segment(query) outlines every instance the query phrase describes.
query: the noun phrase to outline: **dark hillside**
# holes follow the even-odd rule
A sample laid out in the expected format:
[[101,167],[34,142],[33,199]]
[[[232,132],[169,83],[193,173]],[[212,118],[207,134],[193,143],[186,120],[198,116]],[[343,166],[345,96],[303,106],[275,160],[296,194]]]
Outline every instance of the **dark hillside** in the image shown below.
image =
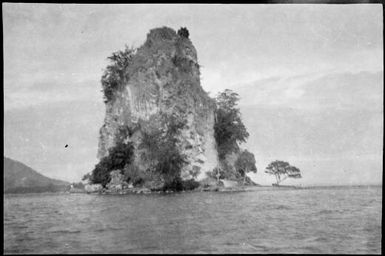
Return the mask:
[[4,157],[4,193],[19,193],[42,192],[51,192],[62,191],[68,188],[70,183],[63,181],[49,178],[39,173],[31,168],[20,162]]

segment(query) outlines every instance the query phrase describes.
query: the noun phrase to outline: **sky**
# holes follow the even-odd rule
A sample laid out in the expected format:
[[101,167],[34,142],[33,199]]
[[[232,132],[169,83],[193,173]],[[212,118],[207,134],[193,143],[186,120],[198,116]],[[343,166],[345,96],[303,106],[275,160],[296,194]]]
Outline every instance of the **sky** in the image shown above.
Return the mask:
[[263,172],[268,163],[277,159],[288,161],[302,170],[303,179],[284,181],[289,184],[315,185],[338,184],[382,184],[383,97],[383,17],[381,4],[328,5],[324,4],[210,5],[186,4],[146,5],[36,4],[3,3],[4,99],[4,156],[18,160],[47,176],[76,182],[97,163],[98,136],[105,112],[101,90],[100,79],[109,55],[127,45],[137,47],[143,43],[149,30],[156,27],[168,26],[176,30],[183,26],[188,28],[192,42],[197,50],[201,71],[201,85],[212,96],[228,87],[241,95],[239,106],[250,137],[243,146],[253,152],[256,158],[258,172],[251,177],[259,184],[270,184],[275,180]]

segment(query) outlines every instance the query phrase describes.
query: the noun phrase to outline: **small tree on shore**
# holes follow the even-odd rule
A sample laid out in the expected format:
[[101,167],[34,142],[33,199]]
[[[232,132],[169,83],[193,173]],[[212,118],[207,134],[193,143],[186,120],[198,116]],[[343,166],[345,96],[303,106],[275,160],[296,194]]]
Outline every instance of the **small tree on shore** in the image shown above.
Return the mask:
[[277,185],[283,181],[288,178],[302,178],[300,171],[297,167],[293,166],[291,166],[288,162],[276,160],[276,161],[270,163],[266,168],[265,174],[266,173],[276,176]]
[[218,183],[220,180],[220,178],[223,178],[223,172],[219,167],[215,167],[217,168],[214,168],[212,172],[210,173],[211,177],[216,179]]

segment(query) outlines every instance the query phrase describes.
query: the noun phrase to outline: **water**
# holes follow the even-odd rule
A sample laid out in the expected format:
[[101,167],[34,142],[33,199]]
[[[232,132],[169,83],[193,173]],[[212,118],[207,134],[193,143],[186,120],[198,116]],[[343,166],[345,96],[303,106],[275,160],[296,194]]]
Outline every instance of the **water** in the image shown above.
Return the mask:
[[195,192],[188,193],[137,195],[42,194],[14,195],[4,195],[4,253],[11,253],[348,253],[381,253],[382,187],[367,187],[341,188],[283,189],[259,188],[255,191],[226,193],[210,192],[203,193]]

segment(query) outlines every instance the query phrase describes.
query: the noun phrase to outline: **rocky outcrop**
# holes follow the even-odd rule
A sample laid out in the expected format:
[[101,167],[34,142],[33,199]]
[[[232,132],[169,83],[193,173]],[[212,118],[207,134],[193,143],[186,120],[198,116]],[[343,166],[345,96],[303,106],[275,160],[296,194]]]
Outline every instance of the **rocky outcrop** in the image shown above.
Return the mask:
[[[136,147],[140,144],[142,129],[149,129],[153,127],[162,127],[160,113],[174,114],[186,120],[186,127],[181,131],[179,147],[187,156],[189,163],[182,171],[182,179],[196,178],[200,180],[206,177],[206,173],[218,166],[218,157],[214,135],[214,119],[215,103],[200,86],[200,73],[196,50],[191,41],[187,37],[177,34],[172,28],[162,27],[150,31],[144,44],[133,53],[130,64],[125,68],[122,86],[112,99],[106,102],[106,113],[103,125],[100,130],[98,158],[102,158],[108,154],[108,149],[116,144],[116,137],[120,127],[129,127],[133,133],[130,139]],[[136,149],[134,164],[144,171],[149,164],[142,160]],[[140,124],[140,130],[135,128]]]
[[107,189],[113,192],[118,192],[124,189],[129,187],[129,184],[123,180],[125,179],[121,173],[121,170],[113,170],[115,171],[111,171],[110,174],[111,179],[109,183],[106,186]]
[[102,191],[103,188],[101,184],[86,184],[84,189],[86,189],[84,190],[88,193],[93,193]]

